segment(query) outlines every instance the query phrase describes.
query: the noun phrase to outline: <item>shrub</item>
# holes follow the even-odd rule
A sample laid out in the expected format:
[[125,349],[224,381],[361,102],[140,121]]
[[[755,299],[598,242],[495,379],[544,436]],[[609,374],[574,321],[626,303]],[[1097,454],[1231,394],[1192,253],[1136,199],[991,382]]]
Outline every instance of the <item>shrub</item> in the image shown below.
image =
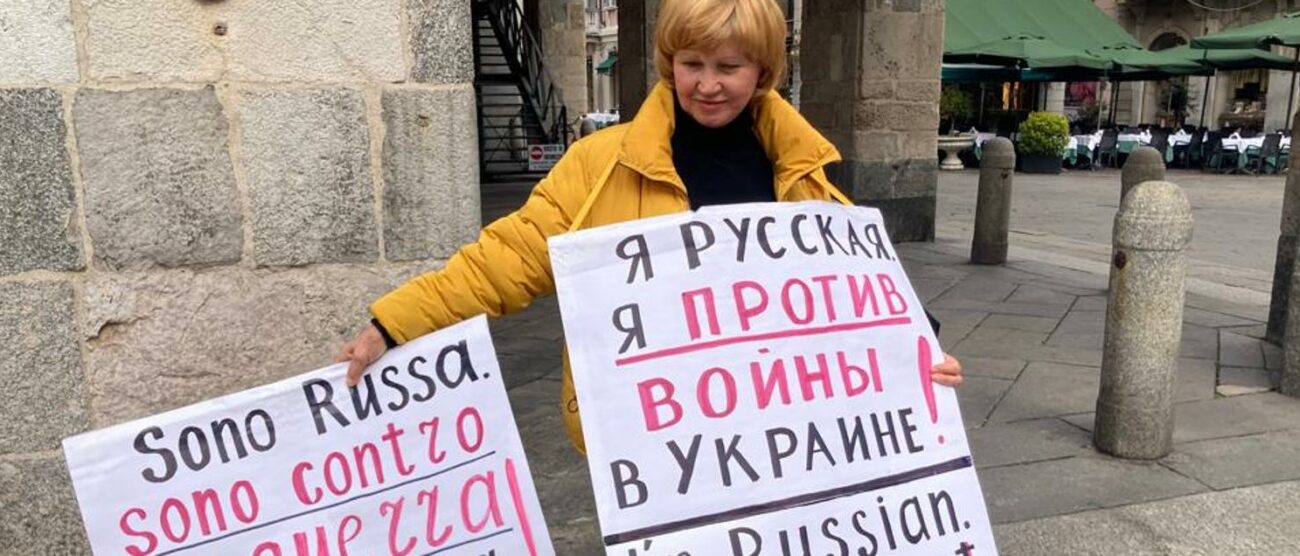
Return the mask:
[[972,110],[970,101],[965,93],[958,88],[949,86],[942,89],[939,108],[940,112],[941,124],[946,127],[954,126],[959,121],[969,118]]
[[1030,114],[1028,118],[1020,127],[1018,139],[1020,151],[1027,155],[1050,156],[1060,156],[1069,142],[1069,125],[1065,116],[1059,114],[1043,112],[1035,112]]

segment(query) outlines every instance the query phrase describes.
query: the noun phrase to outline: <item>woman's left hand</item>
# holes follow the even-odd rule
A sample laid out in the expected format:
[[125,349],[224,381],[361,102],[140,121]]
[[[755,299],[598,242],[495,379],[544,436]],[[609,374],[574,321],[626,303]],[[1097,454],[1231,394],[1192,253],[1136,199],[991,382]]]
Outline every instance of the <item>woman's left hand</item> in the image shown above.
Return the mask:
[[932,367],[932,373],[931,377],[933,382],[944,386],[955,387],[961,385],[964,380],[961,363],[957,359],[950,355],[945,353],[943,362]]

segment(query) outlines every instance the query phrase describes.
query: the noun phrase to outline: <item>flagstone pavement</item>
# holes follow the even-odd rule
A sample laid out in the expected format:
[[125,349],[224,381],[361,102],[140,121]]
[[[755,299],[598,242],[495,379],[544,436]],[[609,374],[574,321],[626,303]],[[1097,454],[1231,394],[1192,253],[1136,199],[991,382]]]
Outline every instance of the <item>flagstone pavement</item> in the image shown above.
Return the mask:
[[[1300,400],[1272,392],[1281,364],[1281,349],[1262,340],[1268,300],[1258,271],[1194,265],[1190,273],[1176,388],[1175,452],[1157,461],[1127,461],[1102,455],[1092,447],[1090,437],[1102,358],[1109,253],[1095,245],[1051,235],[1017,234],[1006,266],[969,266],[969,225],[941,226],[936,242],[899,246],[907,271],[928,309],[942,322],[941,341],[947,351],[961,359],[968,379],[957,393],[1001,554],[1279,554],[1300,551],[1300,439]],[[492,329],[519,427],[558,554],[602,554],[586,462],[567,443],[559,410],[561,327],[554,298],[547,298],[520,313],[492,322]],[[485,195],[485,214],[510,204]]]

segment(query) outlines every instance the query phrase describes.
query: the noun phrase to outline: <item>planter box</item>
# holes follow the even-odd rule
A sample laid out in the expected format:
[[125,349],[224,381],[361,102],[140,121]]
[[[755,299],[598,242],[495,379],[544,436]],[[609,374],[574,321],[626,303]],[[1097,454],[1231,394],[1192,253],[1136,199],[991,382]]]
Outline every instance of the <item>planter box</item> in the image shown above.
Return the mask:
[[1059,156],[1053,156],[1031,155],[1026,154],[1020,156],[1021,166],[1022,171],[1026,173],[1045,174],[1060,174],[1062,169],[1062,158]]

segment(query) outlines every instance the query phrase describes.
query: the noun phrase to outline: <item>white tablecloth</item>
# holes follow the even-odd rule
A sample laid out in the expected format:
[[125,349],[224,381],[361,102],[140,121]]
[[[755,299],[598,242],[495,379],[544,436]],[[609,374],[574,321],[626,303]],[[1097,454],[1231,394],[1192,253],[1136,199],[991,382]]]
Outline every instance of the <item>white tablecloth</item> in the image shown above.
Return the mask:
[[1178,146],[1191,144],[1190,143],[1192,135],[1181,129],[1175,133],[1174,133],[1169,136],[1169,142],[1171,146]]
[[1102,135],[1100,131],[1090,135],[1080,135],[1072,136],[1070,146],[1072,148],[1076,148],[1081,145],[1090,150],[1096,148],[1100,143]]
[[[1232,150],[1243,154],[1248,148],[1253,147],[1256,149],[1262,148],[1265,137],[1261,136],[1250,138],[1243,138],[1234,133],[1230,136],[1223,139],[1222,143],[1225,150]],[[1292,140],[1288,137],[1282,137],[1280,143],[1281,149],[1288,150]]]

